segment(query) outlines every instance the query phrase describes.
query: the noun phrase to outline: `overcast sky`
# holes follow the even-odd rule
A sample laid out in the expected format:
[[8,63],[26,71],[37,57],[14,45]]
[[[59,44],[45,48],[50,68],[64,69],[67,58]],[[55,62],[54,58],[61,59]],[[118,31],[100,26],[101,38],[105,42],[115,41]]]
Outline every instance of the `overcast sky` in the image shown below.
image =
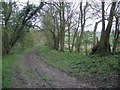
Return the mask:
[[[90,31],[93,31],[94,30],[95,22],[100,20],[100,19],[97,19],[93,21],[93,20],[89,20],[85,23],[88,25],[91,23],[92,25],[86,28],[85,28],[85,30],[90,30]],[[40,0],[29,0],[29,2],[33,4],[39,5]],[[91,2],[91,3],[100,3],[101,2],[101,0],[87,0],[88,2]],[[102,24],[100,22],[98,26],[97,31],[101,31],[102,28]],[[12,0],[12,1],[23,2],[23,3],[26,3],[28,0]],[[67,2],[80,2],[80,0],[66,0]],[[52,0],[42,0],[42,1],[52,1]],[[86,0],[83,0],[83,2],[86,2]],[[107,0],[107,2],[111,1],[111,0]],[[53,1],[57,1],[57,0],[53,0]],[[106,21],[106,24],[107,24],[107,21]],[[116,1],[116,0],[113,0]],[[109,9],[108,12],[109,12]],[[62,0],[61,0],[62,1]],[[106,0],[105,0],[106,1]]]

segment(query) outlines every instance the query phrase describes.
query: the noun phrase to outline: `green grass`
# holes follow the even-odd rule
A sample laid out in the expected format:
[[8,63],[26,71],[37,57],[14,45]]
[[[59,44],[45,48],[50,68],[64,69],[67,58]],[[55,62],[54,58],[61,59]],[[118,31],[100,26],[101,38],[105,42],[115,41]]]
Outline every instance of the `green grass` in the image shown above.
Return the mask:
[[43,80],[47,81],[51,81],[50,77],[46,75],[44,75],[43,78]]
[[[2,86],[3,88],[7,88],[11,87],[12,83],[11,76],[12,78],[11,74],[12,70],[11,72],[12,68],[12,66],[14,62],[19,55],[23,54],[32,50],[32,48],[30,48],[23,50],[20,51],[17,49],[16,48],[12,55],[3,56],[2,59]],[[30,74],[29,71],[28,74]]]
[[26,71],[25,73],[28,77],[33,78],[31,70]]
[[92,74],[102,75],[104,79],[107,79],[111,77],[117,77],[118,75],[118,70],[120,70],[120,68],[118,64],[119,59],[114,56],[98,57],[100,56],[85,56],[85,55],[73,52],[72,53],[68,52],[59,52],[55,50],[50,49],[44,46],[45,47],[40,47],[40,52],[44,57],[46,59],[46,63],[50,64],[57,68],[58,68],[63,71],[67,72],[71,75],[75,76],[80,77],[87,75]]
[[0,56],[0,89],[2,89],[2,56]]
[[13,54],[15,55],[4,56],[2,59],[2,78],[3,82],[2,80],[2,86],[3,88],[7,88],[11,86],[12,82],[11,77],[10,79],[11,75],[10,72],[11,74],[11,69],[10,69],[12,64],[15,60],[17,56],[17,54]]

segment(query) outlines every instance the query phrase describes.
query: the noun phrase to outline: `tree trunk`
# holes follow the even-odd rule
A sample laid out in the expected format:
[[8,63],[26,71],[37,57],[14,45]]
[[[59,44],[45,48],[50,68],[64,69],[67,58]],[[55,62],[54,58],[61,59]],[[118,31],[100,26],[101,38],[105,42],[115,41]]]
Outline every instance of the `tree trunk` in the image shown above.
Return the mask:
[[[105,15],[102,15],[102,26],[103,24],[101,35],[100,42],[97,46],[93,47],[92,52],[92,54],[96,54],[105,55],[111,53],[111,51],[109,41],[110,35],[112,24],[114,13],[115,8],[116,4],[116,2],[112,2],[111,10],[110,11],[109,18],[106,30],[104,30],[105,27],[104,22],[105,24],[104,19],[105,21],[104,16]],[[102,1],[102,12],[104,11],[103,8],[104,10],[103,6],[104,7],[103,3],[104,4]],[[103,14],[105,13],[101,13]],[[94,52],[93,50],[94,48]]]
[[80,26],[80,22],[81,16],[79,12],[79,15],[77,23],[77,27],[75,31],[74,32],[72,43],[71,50],[72,52],[74,47],[75,47],[75,51],[77,51],[78,38],[79,34],[78,30]]
[[97,40],[96,36],[96,32],[98,24],[98,22],[96,22],[95,25],[93,35],[93,45],[94,47],[97,43],[97,41],[96,38]]
[[60,10],[61,8],[60,13],[60,51],[64,52],[62,51],[64,51],[64,46],[65,32],[65,22],[64,11],[65,5],[64,7],[64,2],[60,2]]
[[4,33],[2,35],[2,55],[6,55],[11,53],[11,47],[9,41],[8,35],[6,31],[4,31]]
[[79,34],[77,34],[76,38],[75,51],[78,52],[80,51],[79,42]]
[[59,40],[58,36],[57,36],[53,38],[54,42],[54,44],[53,49],[58,50],[59,50]]
[[56,40],[56,50],[59,50],[60,36],[60,28],[59,23],[56,15],[55,19],[55,23],[57,31]]
[[68,47],[69,51],[71,51],[70,44],[70,23],[68,26]]
[[[16,28],[12,28],[14,32],[13,33],[12,35],[8,35],[9,32],[7,32],[3,33],[3,36],[2,43],[3,41],[2,45],[3,49],[2,50],[3,55],[10,54],[12,49],[16,43],[19,39],[21,35],[21,33],[25,26],[28,20],[32,18],[38,11],[40,9],[44,6],[43,2],[40,3],[40,4],[35,10],[31,11],[30,15],[27,14],[29,13],[26,14],[22,20],[19,20],[23,22],[17,23]],[[6,30],[10,31],[8,30],[10,29],[8,24],[7,24],[10,19],[10,18],[12,14],[12,4],[11,0],[9,0],[8,8],[5,4],[5,2],[1,3],[3,4],[3,8],[4,12],[3,14],[5,18],[4,21],[5,25],[2,24],[2,28],[3,26]]]
[[71,50],[72,52],[75,45],[75,40],[77,37],[78,30],[77,28],[74,34],[72,43]]
[[88,2],[86,2],[86,4],[84,8],[85,9],[82,9],[83,5],[82,1],[80,4],[80,8],[81,22],[81,30],[80,34],[77,39],[78,39],[77,42],[77,47],[76,52],[80,52],[81,42],[83,35],[84,30],[86,22],[86,10],[88,6]]
[[119,38],[119,34],[118,23],[118,17],[116,17],[116,20],[115,31],[113,43],[112,53],[113,52],[117,51],[116,50],[116,48],[117,42]]

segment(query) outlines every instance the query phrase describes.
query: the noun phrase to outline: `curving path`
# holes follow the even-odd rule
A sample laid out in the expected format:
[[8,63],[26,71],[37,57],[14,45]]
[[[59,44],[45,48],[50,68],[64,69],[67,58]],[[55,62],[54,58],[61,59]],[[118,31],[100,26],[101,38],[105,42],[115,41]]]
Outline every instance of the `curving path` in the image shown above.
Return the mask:
[[13,69],[12,74],[13,72],[13,79],[12,77],[13,82],[13,86],[11,87],[16,88],[95,88],[87,83],[83,83],[75,78],[73,77],[68,76],[67,74],[49,65],[45,63],[43,58],[37,53],[37,49],[36,51],[35,49],[31,51],[26,53],[23,55],[19,56],[15,63],[14,64],[12,68]]

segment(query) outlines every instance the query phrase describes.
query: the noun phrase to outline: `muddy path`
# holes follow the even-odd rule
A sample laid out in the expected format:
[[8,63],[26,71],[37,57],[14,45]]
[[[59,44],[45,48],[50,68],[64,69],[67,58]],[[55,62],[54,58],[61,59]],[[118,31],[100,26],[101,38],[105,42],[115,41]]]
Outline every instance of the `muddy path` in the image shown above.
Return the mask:
[[73,77],[69,76],[65,73],[45,63],[44,59],[38,54],[36,49],[35,49],[31,51],[26,53],[23,55],[19,56],[15,63],[14,64],[12,68],[14,70],[11,72],[13,75],[13,79],[12,77],[13,82],[13,86],[11,87],[16,88],[94,88],[93,86],[88,83],[84,83],[80,81]]

